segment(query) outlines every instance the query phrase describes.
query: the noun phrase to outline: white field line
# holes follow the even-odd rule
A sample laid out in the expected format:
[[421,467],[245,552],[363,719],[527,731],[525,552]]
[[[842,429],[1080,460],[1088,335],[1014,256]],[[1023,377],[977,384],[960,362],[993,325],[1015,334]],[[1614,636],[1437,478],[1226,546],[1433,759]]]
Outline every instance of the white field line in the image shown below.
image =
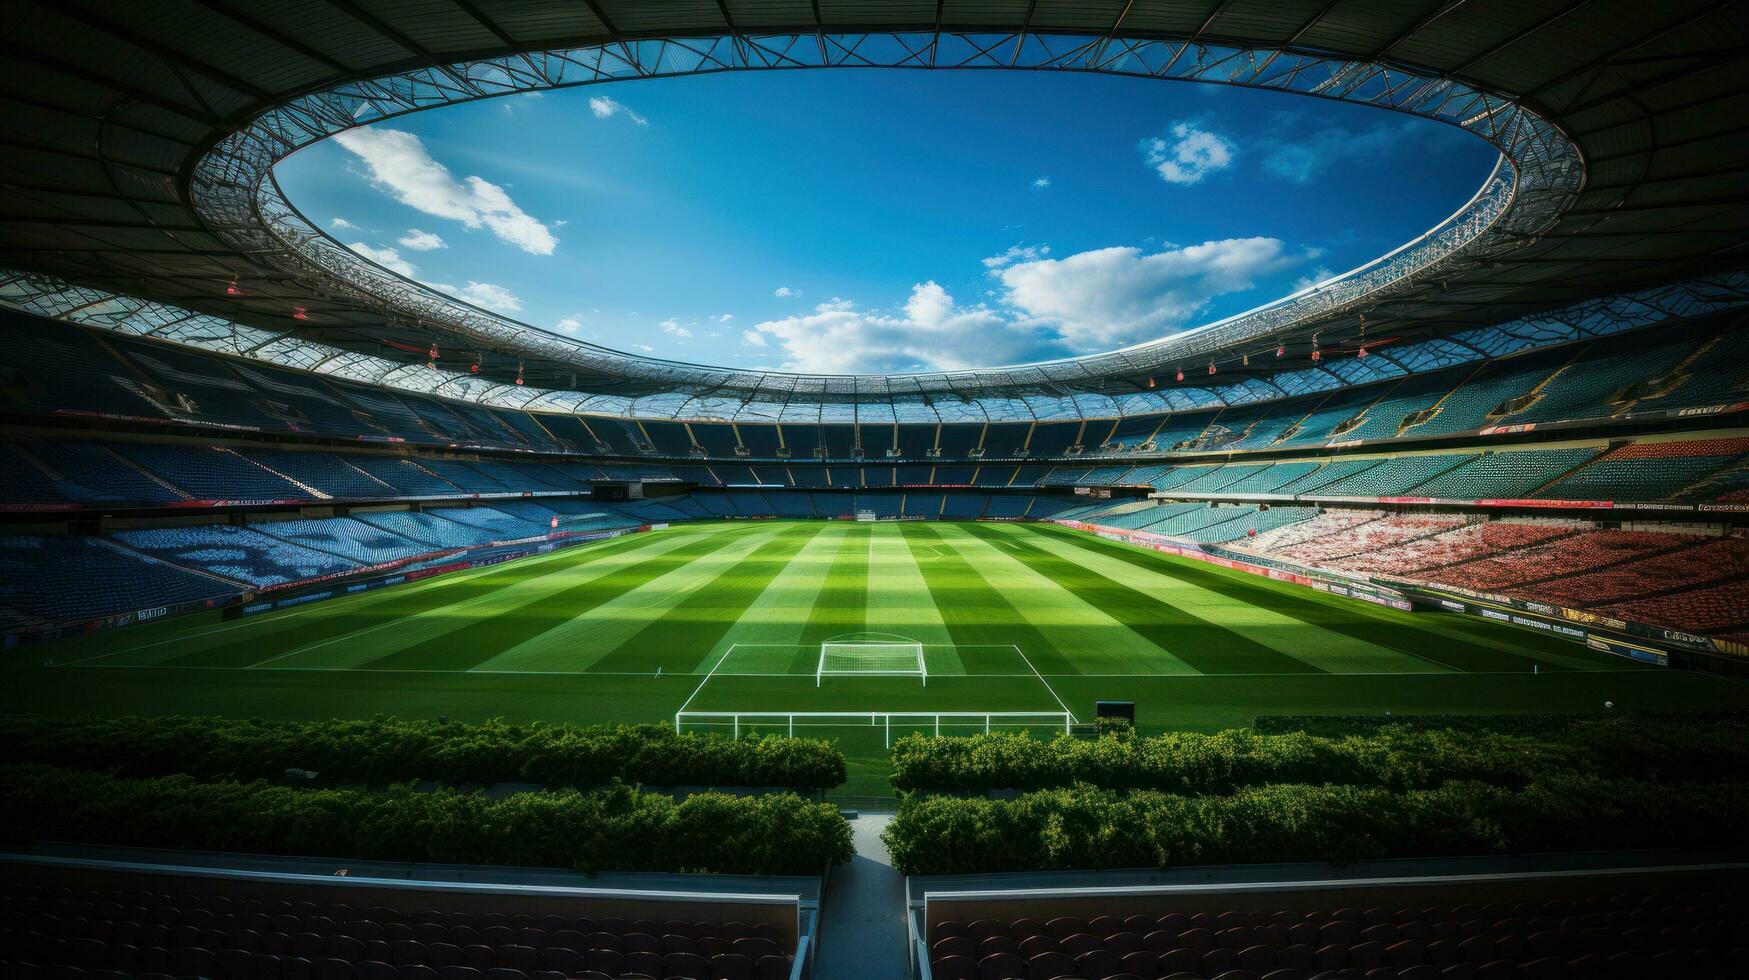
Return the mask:
[[[732,643],[718,659],[709,671],[676,712],[677,716],[684,711],[709,682],[716,672],[740,644]],[[793,676],[787,674],[773,676]]]
[[1078,718],[1066,705],[1048,681],[1037,670],[1018,645],[1012,645],[1012,649],[1017,653],[1026,664],[1031,672],[1047,690],[1062,709],[1070,717],[1072,722],[1078,723]]

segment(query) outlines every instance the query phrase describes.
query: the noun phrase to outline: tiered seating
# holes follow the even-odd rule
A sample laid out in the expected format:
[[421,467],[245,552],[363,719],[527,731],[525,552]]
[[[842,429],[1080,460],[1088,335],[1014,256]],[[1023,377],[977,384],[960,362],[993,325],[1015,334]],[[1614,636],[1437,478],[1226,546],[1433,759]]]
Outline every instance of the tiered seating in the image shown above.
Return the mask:
[[293,451],[268,448],[247,447],[238,449],[239,455],[273,471],[283,474],[339,500],[388,498],[396,495],[396,489],[370,476],[348,462],[355,455],[316,450],[308,451]]
[[1485,363],[1439,402],[1438,412],[1421,424],[1409,426],[1403,434],[1417,436],[1437,435],[1476,430],[1492,424],[1516,421],[1510,413],[1497,414],[1497,410],[1508,401],[1528,394],[1574,356],[1571,348],[1562,347]]
[[1574,574],[1612,564],[1630,561],[1683,543],[1690,537],[1652,532],[1609,530],[1593,530],[1517,551],[1508,556],[1482,558],[1436,570],[1426,576],[1434,580],[1480,591],[1496,591],[1503,587],[1538,581],[1556,576]]
[[357,570],[358,563],[338,556],[298,545],[247,528],[218,524],[116,531],[115,538],[130,548],[178,565],[196,568],[259,588],[278,585]]
[[349,457],[348,462],[364,471],[372,477],[391,486],[399,496],[426,496],[455,497],[463,492],[456,485],[436,476],[418,462],[408,459],[361,455]]
[[8,976],[320,977],[324,980],[433,980],[519,980],[555,976],[595,980],[639,976],[687,980],[788,978],[794,955],[773,925],[732,922],[465,912],[296,901],[251,895],[245,888],[195,895],[136,888],[127,891],[59,888],[15,882],[4,887],[5,928],[0,935],[0,960]]
[[414,512],[382,512],[352,515],[356,519],[425,545],[434,550],[445,550],[476,547],[490,542],[490,536],[475,528],[426,513]]
[[1291,488],[1286,492],[1314,494],[1318,496],[1352,496],[1373,497],[1405,495],[1414,492],[1415,487],[1479,455],[1475,454],[1449,454],[1391,457],[1381,460],[1378,465],[1359,470],[1352,475],[1318,486],[1315,490]]
[[1327,510],[1310,519],[1297,524],[1262,532],[1257,537],[1245,543],[1248,547],[1261,551],[1283,551],[1294,546],[1313,541],[1339,539],[1352,529],[1384,517],[1384,512],[1365,510]]
[[1504,552],[1511,549],[1531,546],[1576,533],[1581,529],[1574,524],[1522,523],[1507,521],[1488,521],[1475,523],[1378,551],[1354,555],[1331,562],[1331,567],[1357,571],[1404,575]]
[[1444,515],[1395,515],[1356,525],[1338,536],[1308,539],[1293,545],[1275,549],[1273,553],[1289,559],[1315,565],[1328,563],[1347,556],[1375,552],[1398,546],[1413,540],[1456,528],[1468,522],[1469,518]]
[[20,444],[24,449],[65,480],[57,485],[68,499],[89,502],[163,503],[187,499],[186,495],[144,475],[98,443],[62,441],[28,441]]
[[1563,605],[1585,608],[1677,589],[1698,588],[1719,580],[1749,574],[1749,542],[1733,538],[1698,539],[1685,535],[1669,535],[1668,541],[1675,549],[1597,571],[1554,579],[1521,588],[1505,590],[1507,594],[1536,597]]
[[937,921],[927,937],[933,977],[939,980],[1030,980],[1069,977],[1097,980],[1138,977],[1262,980],[1442,980],[1461,977],[1476,980],[1641,977],[1719,978],[1749,974],[1743,921],[1747,910],[1740,891],[1598,895],[1548,901],[1360,909],[1143,913],[1013,920]]
[[237,591],[211,578],[149,560],[97,538],[77,536],[0,535],[0,623],[9,627],[33,623],[81,621],[132,610],[226,596]]
[[212,447],[134,443],[112,443],[105,446],[197,499],[231,500],[244,499],[310,499],[309,493],[262,467],[230,451]]
[[1239,516],[1181,535],[1189,540],[1206,543],[1215,543],[1246,540],[1256,534],[1308,520],[1317,514],[1316,508],[1304,507],[1284,507],[1278,506],[1265,509],[1253,507],[1233,508],[1243,511]]
[[1604,614],[1690,632],[1721,634],[1740,643],[1749,643],[1749,599],[1749,580],[1739,578],[1708,587],[1680,591],[1656,597],[1631,600],[1597,607]]
[[159,402],[174,416],[223,424],[276,430],[291,428],[284,421],[266,413],[258,403],[259,393],[226,366],[230,361],[173,345],[153,343],[128,337],[109,337],[107,341],[153,378],[160,391],[170,394]]
[[547,534],[551,529],[547,521],[527,520],[510,515],[494,507],[445,507],[429,511],[432,515],[468,526],[487,535],[490,540],[499,541],[515,540]]
[[1284,462],[1269,465],[1221,487],[1221,492],[1238,494],[1245,493],[1250,494],[1273,493],[1288,485],[1309,477],[1321,467],[1317,462]]
[[1677,499],[1685,488],[1700,482],[1710,473],[1727,468],[1749,451],[1749,438],[1668,442],[1650,442],[1633,444],[1616,449],[1537,494],[1543,498],[1570,500],[1605,500],[1644,502]]
[[275,521],[254,525],[253,529],[291,543],[342,557],[363,565],[374,565],[404,560],[428,553],[432,550],[429,546],[366,523],[343,517],[320,519]]
[[1505,451],[1482,455],[1414,487],[1414,495],[1442,499],[1465,500],[1495,498],[1515,498],[1527,495],[1598,454],[1598,449],[1587,447],[1578,449]]

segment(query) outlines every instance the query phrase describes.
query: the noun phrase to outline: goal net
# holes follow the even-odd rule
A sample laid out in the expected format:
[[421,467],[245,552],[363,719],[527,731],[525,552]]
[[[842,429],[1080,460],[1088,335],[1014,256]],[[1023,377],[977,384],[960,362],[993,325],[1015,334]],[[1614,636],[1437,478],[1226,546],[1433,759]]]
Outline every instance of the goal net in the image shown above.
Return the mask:
[[816,673],[816,687],[821,686],[824,676],[835,675],[918,676],[927,687],[927,673],[922,643],[916,642],[828,642],[822,643]]

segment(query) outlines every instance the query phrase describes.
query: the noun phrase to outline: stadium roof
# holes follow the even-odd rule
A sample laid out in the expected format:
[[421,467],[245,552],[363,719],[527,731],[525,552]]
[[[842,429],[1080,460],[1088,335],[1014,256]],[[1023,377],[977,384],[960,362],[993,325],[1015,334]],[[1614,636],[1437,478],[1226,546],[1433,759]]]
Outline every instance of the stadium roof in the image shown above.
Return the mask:
[[[624,405],[654,395],[715,404],[957,399],[1132,398],[1180,408],[1148,384],[1179,364],[1217,360],[1225,383],[1263,386],[1284,370],[1331,371],[1306,359],[1314,333],[1326,352],[1351,350],[1360,335],[1403,343],[1499,323],[1608,294],[1744,268],[1749,205],[1743,113],[1749,9],[1737,2],[1366,0],[945,0],[941,2],[536,0],[344,0],[277,6],[224,0],[66,1],[12,8],[0,88],[8,123],[0,165],[0,265],[203,315],[190,322],[241,322],[288,362],[346,356],[365,380],[389,381],[432,343],[486,352],[475,389],[500,399],[520,364],[529,401],[548,389],[576,390]],[[1502,168],[1454,218],[1374,266],[1278,304],[1182,336],[1118,352],[1010,369],[888,376],[801,376],[682,365],[588,346],[476,310],[375,269],[305,223],[271,180],[272,161],[339,128],[450,102],[538,88],[692,72],[837,64],[1104,71],[1262,86],[1385,105],[1462,125],[1503,149]],[[1247,365],[1243,356],[1295,340],[1287,360]]]

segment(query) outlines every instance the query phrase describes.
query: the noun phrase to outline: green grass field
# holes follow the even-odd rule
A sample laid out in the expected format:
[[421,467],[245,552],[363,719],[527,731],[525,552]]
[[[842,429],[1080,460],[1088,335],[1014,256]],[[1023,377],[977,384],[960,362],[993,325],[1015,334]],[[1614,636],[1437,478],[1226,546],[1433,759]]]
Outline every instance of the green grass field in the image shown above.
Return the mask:
[[[1749,704],[1749,688],[1711,676],[1639,666],[1522,628],[1434,613],[1406,614],[1043,525],[922,523],[754,522],[685,525],[247,619],[223,621],[216,613],[14,650],[5,659],[3,704],[10,709],[66,713],[203,713],[280,718],[402,716],[590,722],[672,722],[677,712],[1064,712],[1088,721],[1096,698],[1134,699],[1143,730],[1243,727],[1259,714],[1587,711],[1610,699],[1623,708],[1704,708]],[[874,632],[923,644],[930,678],[831,676],[815,686],[820,643]],[[845,797],[886,797],[886,720],[871,718],[804,720],[796,732],[840,738],[853,762]],[[892,719],[892,732],[933,729],[932,719]],[[786,729],[786,720],[749,718],[746,730]],[[983,719],[955,719],[944,731],[983,730]]]

